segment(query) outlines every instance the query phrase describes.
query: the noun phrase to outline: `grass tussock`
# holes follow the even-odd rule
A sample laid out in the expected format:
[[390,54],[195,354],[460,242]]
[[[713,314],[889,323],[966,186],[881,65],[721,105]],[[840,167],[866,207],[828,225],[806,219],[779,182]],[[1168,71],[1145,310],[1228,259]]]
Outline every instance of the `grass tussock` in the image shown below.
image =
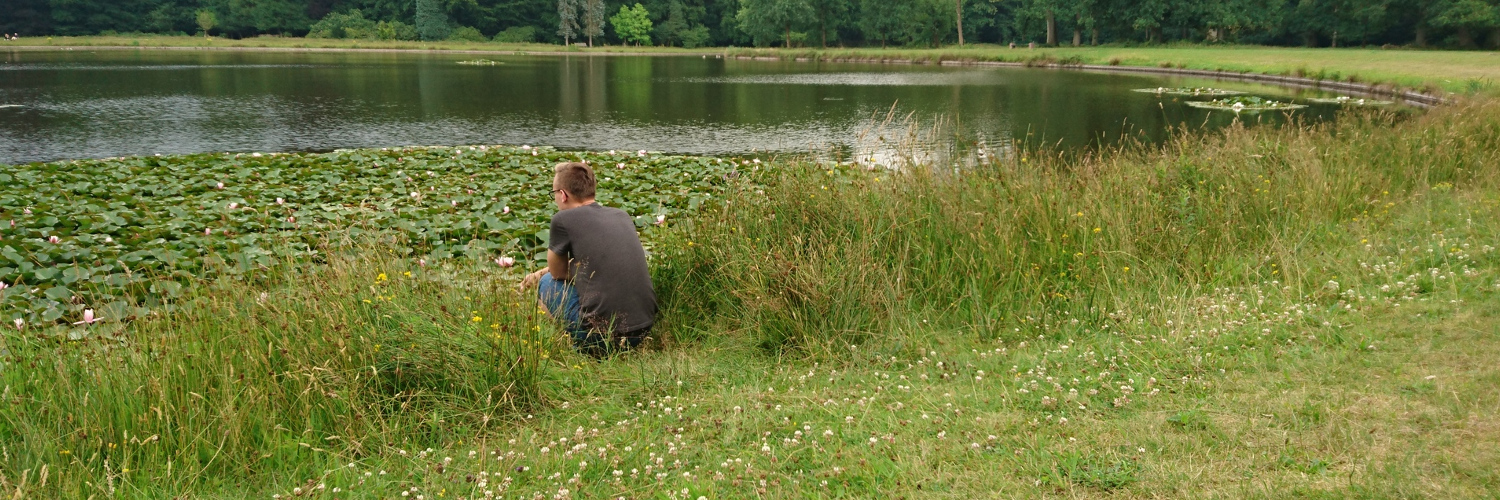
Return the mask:
[[779,163],[757,181],[736,186],[720,205],[671,226],[653,246],[664,347],[594,363],[575,357],[509,284],[472,280],[467,269],[416,266],[373,251],[279,274],[268,283],[210,283],[176,314],[136,322],[117,335],[71,342],[6,332],[0,424],[0,488],[40,496],[201,495],[524,497],[816,497],[1043,495],[1152,497],[1417,496],[1436,488],[1457,497],[1494,495],[1497,415],[1494,321],[1500,284],[1499,102],[1473,101],[1398,120],[1377,111],[1315,126],[1232,127],[1210,135],[1187,134],[1160,147],[1107,150],[1079,156],[1026,148],[978,167],[867,171],[827,164]]

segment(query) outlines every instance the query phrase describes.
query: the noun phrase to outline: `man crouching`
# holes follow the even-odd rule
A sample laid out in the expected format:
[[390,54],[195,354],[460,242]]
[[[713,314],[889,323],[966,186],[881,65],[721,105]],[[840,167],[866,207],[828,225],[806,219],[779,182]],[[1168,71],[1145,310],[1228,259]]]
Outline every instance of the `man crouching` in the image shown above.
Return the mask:
[[572,162],[556,164],[551,195],[559,210],[552,216],[546,268],[527,275],[522,282],[523,289],[538,285],[538,298],[542,308],[565,325],[571,335],[576,349],[599,358],[615,350],[635,347],[650,333],[657,307],[645,254],[631,217],[622,210],[601,206],[595,200],[596,179],[591,168],[585,163]]

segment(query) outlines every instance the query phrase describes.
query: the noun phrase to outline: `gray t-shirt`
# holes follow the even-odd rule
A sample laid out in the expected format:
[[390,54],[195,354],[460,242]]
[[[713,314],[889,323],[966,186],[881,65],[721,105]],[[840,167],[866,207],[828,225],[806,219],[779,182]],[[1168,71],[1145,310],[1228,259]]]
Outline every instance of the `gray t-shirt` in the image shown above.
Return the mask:
[[549,249],[567,259],[573,284],[578,293],[580,306],[580,318],[586,326],[596,330],[623,333],[639,330],[653,325],[657,304],[643,248],[631,217],[625,211],[593,203],[557,212],[551,219]]

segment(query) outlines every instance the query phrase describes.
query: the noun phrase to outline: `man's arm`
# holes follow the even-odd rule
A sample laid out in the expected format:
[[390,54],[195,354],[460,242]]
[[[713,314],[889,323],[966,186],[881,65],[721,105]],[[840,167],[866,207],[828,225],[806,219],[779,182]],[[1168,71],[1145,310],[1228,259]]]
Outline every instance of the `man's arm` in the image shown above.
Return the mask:
[[566,258],[549,249],[547,253],[548,270],[554,280],[567,281],[571,279],[569,264]]

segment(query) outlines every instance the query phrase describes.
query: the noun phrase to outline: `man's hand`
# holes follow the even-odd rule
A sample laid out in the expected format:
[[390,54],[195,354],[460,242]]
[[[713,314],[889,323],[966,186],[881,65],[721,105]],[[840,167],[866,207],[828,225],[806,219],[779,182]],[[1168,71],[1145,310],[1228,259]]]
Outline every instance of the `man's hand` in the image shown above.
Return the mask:
[[548,269],[544,268],[543,269],[536,271],[525,276],[519,285],[518,290],[525,290],[536,286],[542,276],[548,272]]

